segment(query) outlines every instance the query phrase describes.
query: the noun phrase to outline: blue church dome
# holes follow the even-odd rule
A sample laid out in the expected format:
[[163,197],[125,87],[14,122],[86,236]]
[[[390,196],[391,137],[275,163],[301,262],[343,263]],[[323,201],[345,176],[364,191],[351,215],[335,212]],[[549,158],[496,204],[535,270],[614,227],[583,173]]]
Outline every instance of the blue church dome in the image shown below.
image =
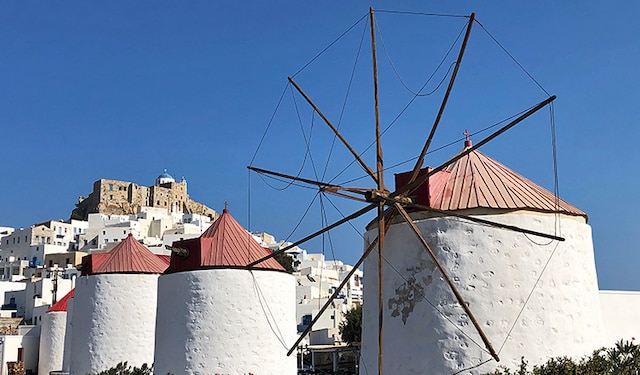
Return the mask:
[[171,182],[175,182],[175,180],[167,171],[167,169],[164,169],[163,173],[160,174],[156,179],[156,185],[158,185]]

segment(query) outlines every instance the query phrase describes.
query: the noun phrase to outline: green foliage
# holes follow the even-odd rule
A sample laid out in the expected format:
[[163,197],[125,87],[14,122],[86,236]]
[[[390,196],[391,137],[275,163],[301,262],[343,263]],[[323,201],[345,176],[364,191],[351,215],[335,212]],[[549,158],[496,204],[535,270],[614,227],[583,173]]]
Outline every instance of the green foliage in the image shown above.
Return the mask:
[[485,375],[598,375],[602,374],[623,375],[636,375],[640,373],[640,347],[632,342],[620,340],[611,348],[602,348],[594,351],[590,357],[586,357],[576,362],[575,360],[567,357],[560,357],[552,358],[544,364],[539,366],[534,366],[532,370],[528,370],[528,363],[522,358],[519,370],[513,371],[503,366],[498,367],[498,369]]
[[359,304],[354,307],[345,313],[344,320],[340,324],[339,328],[339,332],[343,341],[349,344],[357,343],[361,342],[362,320],[362,305]]
[[96,374],[94,375],[153,375],[153,368],[148,366],[145,362],[140,368],[136,367],[129,366],[126,361],[119,363],[114,367]]
[[274,257],[274,259],[280,263],[285,269],[287,273],[293,273],[295,270],[293,266],[294,261],[292,257],[284,252],[280,251],[280,252],[276,251]]

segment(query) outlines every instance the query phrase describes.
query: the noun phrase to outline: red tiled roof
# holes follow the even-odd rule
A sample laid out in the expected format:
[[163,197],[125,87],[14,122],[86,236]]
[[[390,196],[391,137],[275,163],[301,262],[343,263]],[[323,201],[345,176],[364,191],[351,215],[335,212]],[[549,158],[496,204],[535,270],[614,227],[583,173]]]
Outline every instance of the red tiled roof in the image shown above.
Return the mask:
[[51,306],[46,312],[66,312],[67,310],[67,303],[69,299],[73,298],[75,290],[75,288],[74,288],[61,299]]
[[[417,203],[441,210],[451,211],[478,208],[513,209],[527,209],[545,212],[556,212],[588,218],[586,213],[561,199],[557,199],[554,194],[536,184],[500,163],[476,150],[465,156],[442,171],[437,173],[430,177],[428,182],[415,191],[415,196]],[[409,172],[396,175],[396,189],[407,183]],[[428,169],[422,169],[421,174],[427,173]]]
[[130,233],[126,238],[112,249],[106,256],[102,263],[95,268],[94,274],[117,273],[147,273],[156,274],[163,273],[167,267],[167,264],[159,258],[137,240]]
[[[189,250],[189,256],[183,259],[176,255],[172,255],[171,262],[168,272],[175,272],[211,268],[232,268],[245,267],[252,262],[270,254],[271,250],[261,247],[243,227],[224,209],[222,215],[197,239],[177,241],[172,245],[177,248],[185,248]],[[284,269],[273,257],[256,265],[255,268],[284,271]]]

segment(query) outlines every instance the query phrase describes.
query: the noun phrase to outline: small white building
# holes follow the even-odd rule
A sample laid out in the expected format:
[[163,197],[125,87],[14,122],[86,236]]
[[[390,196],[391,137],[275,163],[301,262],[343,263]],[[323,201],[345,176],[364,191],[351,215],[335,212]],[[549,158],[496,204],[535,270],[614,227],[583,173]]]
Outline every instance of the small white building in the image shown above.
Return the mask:
[[29,268],[35,268],[43,266],[46,255],[76,250],[78,237],[88,229],[88,222],[76,220],[72,220],[68,222],[51,220],[30,227],[18,229],[0,239],[0,278],[8,280],[16,280],[23,276],[27,277],[31,276],[25,271]]
[[207,215],[185,214],[178,212],[169,212],[166,208],[152,207],[140,207],[136,215],[109,215],[98,213],[88,214],[88,228],[84,234],[79,237],[80,250],[88,252],[98,251],[108,251],[131,234],[149,248],[154,253],[167,255],[171,253],[165,249],[165,245],[169,245],[175,240],[195,238],[202,234],[211,224],[211,220]]
[[74,247],[76,238],[73,232],[83,231],[88,223],[80,221],[74,220],[70,222],[57,221],[51,220],[46,222],[34,225],[28,228],[20,228],[5,236],[0,239],[0,267],[5,268],[4,277],[6,279],[10,278],[11,273],[6,268],[11,266],[12,262],[23,260],[28,261],[31,267],[41,266],[46,254],[57,253],[68,251]]
[[[318,314],[320,310],[354,267],[337,260],[326,260],[324,254],[318,253],[309,253],[305,250],[295,246],[285,252],[292,257],[295,271],[293,274],[296,279],[296,314],[297,330],[300,335]],[[301,342],[301,346],[307,345],[332,345],[342,342],[339,332],[339,326],[343,322],[345,313],[349,310],[362,303],[363,287],[362,280],[363,274],[361,270],[356,270],[343,288],[338,293],[337,297],[315,324],[310,335]],[[292,243],[282,241],[276,242],[274,236],[261,232],[256,232],[251,235],[261,246],[269,248],[274,251],[288,246]]]
[[38,356],[40,328],[36,326],[20,325],[14,334],[6,334],[0,335],[0,375],[8,375],[8,364],[12,362],[23,362],[25,371],[29,371],[36,374],[38,365]]
[[288,348],[295,340],[295,317],[294,294],[295,280],[278,262],[271,258],[258,264],[251,270],[247,269],[248,264],[272,253],[255,242],[249,233],[237,223],[226,210],[199,238],[175,242],[172,247],[182,250],[182,255],[172,254],[170,266],[165,275],[161,276],[158,285],[158,305],[156,327],[156,347],[154,368],[156,373],[191,374],[267,374],[296,375],[296,356],[286,356]]

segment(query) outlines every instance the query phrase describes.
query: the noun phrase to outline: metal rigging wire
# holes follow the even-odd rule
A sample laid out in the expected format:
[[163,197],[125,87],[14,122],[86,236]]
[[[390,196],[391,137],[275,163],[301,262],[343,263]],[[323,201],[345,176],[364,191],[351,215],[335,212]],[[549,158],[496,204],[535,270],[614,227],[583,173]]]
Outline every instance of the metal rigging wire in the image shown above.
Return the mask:
[[[359,60],[360,54],[364,41],[367,29],[367,24],[365,23],[356,55],[354,63],[343,103],[338,120],[337,129],[339,130],[342,123],[343,116],[346,109],[346,105],[348,100],[356,70],[357,65]],[[329,152],[322,175],[322,179],[324,179],[326,175],[329,164],[333,151],[337,137],[334,133]]]
[[[459,33],[439,63],[436,68],[423,84],[417,94],[421,93],[429,83],[435,75],[449,55],[457,43],[466,27],[466,25]],[[382,136],[388,132],[389,130],[400,118],[408,109],[419,96],[415,94],[413,96],[388,125],[382,130],[381,135]],[[349,163],[328,182],[334,181],[354,164],[355,160]],[[376,143],[373,141],[358,155],[361,156],[369,150]],[[435,90],[439,88],[441,84],[448,75],[455,62],[454,62],[445,75]]]

